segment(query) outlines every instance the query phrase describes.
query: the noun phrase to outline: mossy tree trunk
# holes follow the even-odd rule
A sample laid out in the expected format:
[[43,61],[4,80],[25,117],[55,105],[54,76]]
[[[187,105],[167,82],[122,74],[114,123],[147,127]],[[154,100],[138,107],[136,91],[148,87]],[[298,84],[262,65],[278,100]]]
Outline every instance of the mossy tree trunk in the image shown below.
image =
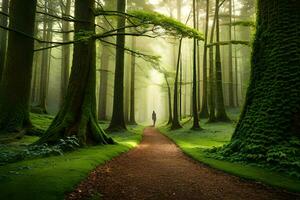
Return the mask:
[[[7,31],[3,29],[1,29],[0,32],[0,81],[1,83],[2,76],[4,69],[6,56],[7,40]],[[8,13],[9,5],[9,1],[7,0],[3,0],[2,3],[2,12],[7,13]],[[7,27],[8,23],[8,19],[6,16],[2,15],[0,15],[0,25]]]
[[[19,136],[24,134],[31,126],[29,115],[30,96],[32,69],[34,44],[34,40],[19,33],[11,31],[9,33],[6,66],[3,75],[3,79],[0,88],[0,133],[9,133],[9,136]],[[34,33],[34,27],[36,7],[36,0],[29,1],[19,0],[10,0],[10,21],[9,28],[12,29],[17,30],[33,37]]]
[[223,85],[222,78],[222,66],[221,61],[220,44],[219,46],[220,38],[220,34],[219,15],[219,0],[216,0],[216,10],[215,8],[216,15],[215,13],[216,19],[216,44],[217,42],[216,49],[215,57],[216,67],[215,65],[216,71],[216,92],[217,96],[216,103],[216,120],[225,122],[230,121],[226,113],[224,102],[223,88],[222,83]]
[[[125,27],[126,21],[127,20],[123,17],[119,17],[118,20],[118,26],[119,28],[117,32],[120,35],[117,35],[116,58],[115,73],[114,88],[113,107],[113,111],[112,118],[110,124],[108,128],[109,131],[113,131],[126,130],[126,126],[124,118],[124,58],[125,36],[125,28],[121,27]],[[123,14],[126,10],[126,0],[117,0],[117,11],[119,12],[123,12]]]
[[[283,154],[287,153],[287,157],[281,157],[279,162],[284,162],[288,159],[299,159],[300,155],[299,147],[300,133],[300,67],[300,39],[299,35],[300,19],[299,11],[300,5],[297,0],[278,0],[274,1],[258,0],[257,30],[253,46],[250,84],[247,92],[245,105],[230,144],[229,143],[230,152],[236,152],[243,153],[248,155],[253,154],[265,156],[272,152],[272,149],[280,149]],[[291,148],[296,150],[286,152]]]
[[172,122],[171,129],[175,130],[176,129],[182,128],[182,126],[180,124],[179,120],[178,103],[178,85],[179,73],[180,65],[181,53],[182,41],[182,37],[179,42],[178,53],[177,61],[176,72],[174,84],[174,96],[173,113],[173,117]]
[[[59,139],[69,136],[75,135],[79,140],[81,145],[94,144],[106,144],[113,143],[113,141],[105,135],[104,131],[98,126],[96,115],[96,96],[95,92],[96,82],[96,47],[94,38],[90,38],[82,42],[74,44],[73,62],[66,98],[59,112],[48,129],[45,134],[36,144],[47,143],[52,144],[58,142]],[[88,35],[95,34],[95,28],[94,24],[95,20],[94,14],[95,2],[94,0],[75,0],[75,19],[80,20],[75,22],[75,35],[79,33]]]

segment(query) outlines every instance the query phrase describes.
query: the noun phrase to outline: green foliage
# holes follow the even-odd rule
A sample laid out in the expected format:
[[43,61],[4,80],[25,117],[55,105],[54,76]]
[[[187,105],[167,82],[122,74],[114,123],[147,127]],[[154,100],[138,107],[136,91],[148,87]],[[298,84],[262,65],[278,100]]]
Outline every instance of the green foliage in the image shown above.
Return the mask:
[[300,26],[300,21],[297,20],[298,12],[296,2],[281,0],[275,5],[270,1],[259,1],[257,28],[256,36],[253,44],[252,67],[250,84],[248,90],[245,106],[230,143],[222,148],[215,149],[213,157],[234,161],[253,163],[277,170],[296,177],[300,178],[300,168],[299,164],[300,156],[300,145],[299,130],[297,130],[297,118],[300,114],[300,65],[299,49],[300,39],[296,28]]
[[60,140],[57,144],[50,146],[46,144],[38,145],[27,146],[27,147],[18,151],[12,149],[7,145],[0,145],[0,165],[4,165],[10,163],[18,162],[22,160],[42,157],[46,157],[56,155],[63,155],[65,151],[66,152],[68,151],[72,151],[80,147],[78,139],[74,136],[72,136],[64,139],[60,139]]
[[160,27],[166,31],[166,33],[174,36],[181,37],[195,38],[199,40],[204,40],[202,34],[196,30],[187,26],[180,22],[170,17],[168,17],[159,13],[151,11],[137,10],[133,11],[130,11],[129,14],[134,17],[132,17],[133,22],[137,24],[142,23],[140,24],[144,24],[144,28],[150,25],[154,25],[156,27]]
[[86,177],[88,173],[98,165],[103,163],[123,153],[136,146],[140,142],[141,138],[142,127],[136,126],[129,126],[129,131],[120,133],[119,132],[109,135],[118,143],[114,145],[105,145],[81,148],[76,151],[66,153],[62,156],[54,156],[23,161],[2,166],[0,166],[0,199],[23,200],[41,199],[45,200],[64,199],[65,194],[72,191],[79,182]]
[[[232,22],[231,25],[234,26],[240,26],[251,27],[255,28],[255,22],[251,21],[234,21],[236,22]],[[224,25],[229,25],[229,23],[223,23],[225,24],[221,24]]]
[[[264,159],[261,154],[252,153],[247,156],[234,153],[228,160],[228,156],[233,152],[225,152],[221,153],[218,151],[224,151],[223,145],[228,145],[232,134],[234,130],[234,125],[229,123],[202,123],[201,127],[205,130],[197,132],[188,130],[191,125],[191,121],[187,122],[182,130],[170,131],[169,127],[163,127],[159,129],[176,143],[185,153],[194,159],[204,163],[214,168],[248,179],[259,181],[270,185],[287,189],[293,191],[300,192],[300,180],[296,178],[297,173],[291,169],[291,164],[295,168],[299,166],[299,158],[293,157],[293,153],[296,149],[290,149],[289,151],[275,147],[269,153],[269,158],[277,160],[271,165],[264,163],[257,164],[249,161],[249,159]],[[288,164],[287,169],[278,171],[278,169],[274,166],[278,166],[277,162],[282,162],[282,158],[286,157],[290,157],[291,161],[290,163],[281,163],[282,169],[284,169],[284,164]],[[258,150],[261,146],[254,146],[247,146],[252,152]],[[236,119],[236,111],[230,110],[229,114]],[[242,161],[241,158],[245,158]]]

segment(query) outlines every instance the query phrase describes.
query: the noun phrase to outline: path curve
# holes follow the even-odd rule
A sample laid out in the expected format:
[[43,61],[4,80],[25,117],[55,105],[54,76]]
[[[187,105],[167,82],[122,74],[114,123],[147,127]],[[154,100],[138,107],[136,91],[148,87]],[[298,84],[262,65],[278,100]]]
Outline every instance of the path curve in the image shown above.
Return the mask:
[[142,143],[136,148],[98,167],[90,173],[89,177],[78,186],[76,190],[67,196],[67,200],[88,199],[93,194],[102,194],[101,199],[108,200],[158,200],[162,199],[171,200],[219,200],[223,199],[234,200],[289,200],[300,199],[300,196],[271,188],[257,183],[243,180],[239,178],[208,167],[193,160],[183,154],[179,148],[166,137],[161,134],[154,128],[145,128]]

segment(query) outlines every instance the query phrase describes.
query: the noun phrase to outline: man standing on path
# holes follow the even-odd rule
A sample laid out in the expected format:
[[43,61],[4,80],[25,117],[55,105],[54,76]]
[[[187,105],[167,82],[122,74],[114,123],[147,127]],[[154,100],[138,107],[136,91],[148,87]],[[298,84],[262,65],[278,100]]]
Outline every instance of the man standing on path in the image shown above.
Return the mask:
[[153,123],[153,127],[155,127],[156,121],[156,114],[154,110],[153,109],[152,117]]

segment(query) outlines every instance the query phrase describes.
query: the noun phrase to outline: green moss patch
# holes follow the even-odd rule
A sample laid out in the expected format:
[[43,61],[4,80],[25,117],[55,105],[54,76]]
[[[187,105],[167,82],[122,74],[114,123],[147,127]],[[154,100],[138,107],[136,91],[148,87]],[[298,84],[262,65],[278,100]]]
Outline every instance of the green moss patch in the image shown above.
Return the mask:
[[229,143],[234,129],[234,124],[226,123],[214,123],[210,124],[202,123],[201,126],[205,129],[202,131],[194,131],[190,130],[191,122],[185,124],[183,129],[178,130],[174,131],[170,131],[169,127],[161,127],[160,130],[167,136],[171,139],[182,149],[184,153],[196,160],[206,164],[212,167],[243,178],[258,181],[272,186],[286,189],[290,191],[300,192],[300,180],[287,175],[288,174],[275,171],[262,165],[260,166],[249,163],[243,162],[235,162],[226,160],[216,159],[209,153],[207,151],[216,147],[221,147]]

